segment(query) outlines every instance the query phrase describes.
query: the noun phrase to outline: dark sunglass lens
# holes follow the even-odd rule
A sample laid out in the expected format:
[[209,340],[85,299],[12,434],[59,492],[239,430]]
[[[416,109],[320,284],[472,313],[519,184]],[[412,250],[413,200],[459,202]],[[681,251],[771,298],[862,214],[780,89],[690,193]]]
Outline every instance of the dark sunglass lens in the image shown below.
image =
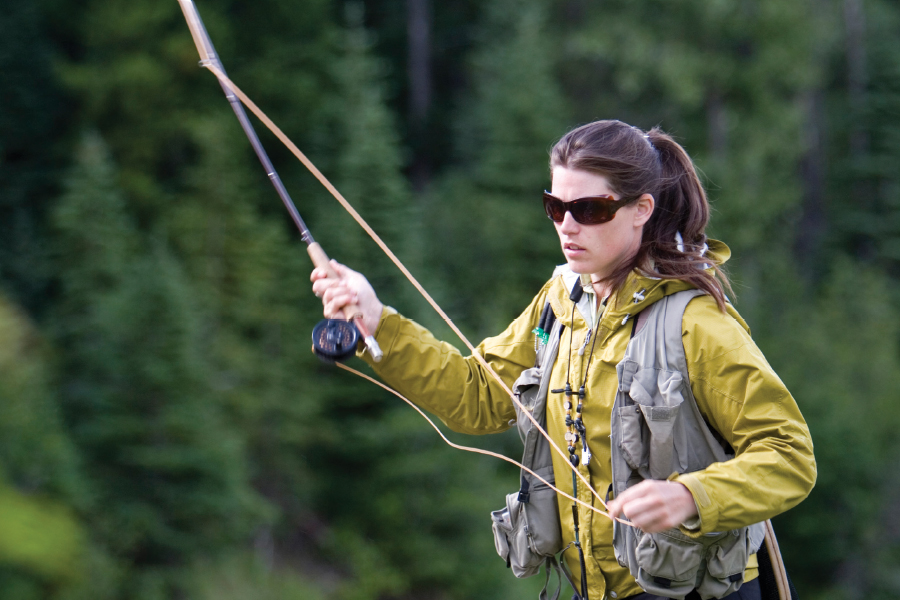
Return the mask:
[[545,211],[548,217],[555,222],[562,222],[564,218],[566,210],[563,202],[545,193],[543,200]]
[[598,224],[608,221],[610,211],[607,203],[599,199],[572,203],[576,205],[571,207],[572,214],[576,221],[582,224]]

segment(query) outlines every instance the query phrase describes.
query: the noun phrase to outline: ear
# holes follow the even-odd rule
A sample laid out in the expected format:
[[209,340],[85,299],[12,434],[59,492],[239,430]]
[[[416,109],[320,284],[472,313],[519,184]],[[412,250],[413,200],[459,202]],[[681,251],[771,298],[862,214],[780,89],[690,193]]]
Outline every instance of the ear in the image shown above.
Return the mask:
[[634,225],[637,227],[641,227],[646,224],[652,215],[655,207],[655,200],[651,194],[643,194],[637,201],[635,204],[634,217]]

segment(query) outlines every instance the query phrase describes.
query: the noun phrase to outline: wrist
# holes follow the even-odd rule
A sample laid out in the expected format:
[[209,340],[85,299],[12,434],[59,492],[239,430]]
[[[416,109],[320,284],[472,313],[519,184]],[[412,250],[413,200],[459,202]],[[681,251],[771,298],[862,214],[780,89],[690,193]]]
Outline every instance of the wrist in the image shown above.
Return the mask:
[[376,300],[370,310],[367,310],[363,320],[366,327],[369,333],[374,336],[380,323],[381,318],[384,311],[384,306],[380,301]]

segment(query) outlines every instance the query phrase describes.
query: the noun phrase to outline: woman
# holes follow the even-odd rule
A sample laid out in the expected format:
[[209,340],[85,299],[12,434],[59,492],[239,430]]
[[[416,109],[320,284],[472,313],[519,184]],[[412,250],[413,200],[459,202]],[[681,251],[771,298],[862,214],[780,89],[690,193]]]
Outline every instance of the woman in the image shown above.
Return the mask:
[[[501,335],[483,341],[477,350],[508,385],[535,362],[534,329],[547,302],[559,320],[572,327],[551,371],[550,388],[563,388],[568,378],[586,385],[582,417],[593,459],[577,466],[602,495],[610,486],[610,413],[617,390],[616,366],[621,360],[633,333],[634,317],[662,297],[693,287],[706,293],[689,302],[683,317],[683,341],[693,395],[704,419],[737,456],[697,472],[639,483],[609,502],[609,511],[651,534],[675,527],[690,537],[735,529],[762,521],[795,506],[810,492],[816,477],[810,434],[794,400],[751,340],[747,326],[725,297],[726,279],[719,268],[731,255],[725,244],[705,238],[710,207],[691,160],[682,148],[658,128],[645,132],[618,121],[597,121],[568,132],[551,152],[552,187],[544,197],[545,210],[553,221],[569,269],[579,275],[583,291],[592,297],[593,315],[576,311],[560,275],[547,282],[523,313]],[[470,434],[507,430],[517,417],[511,400],[475,361],[382,304],[363,276],[338,265],[339,280],[329,279],[319,269],[312,272],[313,291],[322,298],[327,318],[351,302],[357,303],[385,353],[383,361],[372,365],[385,381],[444,420],[452,429]],[[620,566],[612,551],[612,522],[581,506],[579,516],[589,598],[624,598],[644,594],[627,568]],[[560,447],[565,447],[566,413],[560,395],[547,401],[547,431]],[[732,596],[759,597],[755,554],[743,574],[744,585]],[[570,502],[559,496],[563,540],[574,540],[574,526]],[[558,483],[570,479],[566,458],[553,454],[553,469]],[[564,555],[571,570],[580,572],[578,555],[572,547]],[[579,487],[579,499],[591,503],[590,492]]]

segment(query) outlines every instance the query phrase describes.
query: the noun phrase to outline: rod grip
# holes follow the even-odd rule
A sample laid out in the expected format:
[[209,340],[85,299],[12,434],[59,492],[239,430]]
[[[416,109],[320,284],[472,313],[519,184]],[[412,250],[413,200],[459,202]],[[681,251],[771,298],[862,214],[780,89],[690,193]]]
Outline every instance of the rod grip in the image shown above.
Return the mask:
[[[329,258],[321,246],[318,242],[313,242],[307,246],[307,251],[315,267],[325,270],[329,278],[339,279],[339,276],[331,264]],[[362,313],[358,306],[354,304],[350,304],[343,307],[343,313],[348,320],[362,318]]]

